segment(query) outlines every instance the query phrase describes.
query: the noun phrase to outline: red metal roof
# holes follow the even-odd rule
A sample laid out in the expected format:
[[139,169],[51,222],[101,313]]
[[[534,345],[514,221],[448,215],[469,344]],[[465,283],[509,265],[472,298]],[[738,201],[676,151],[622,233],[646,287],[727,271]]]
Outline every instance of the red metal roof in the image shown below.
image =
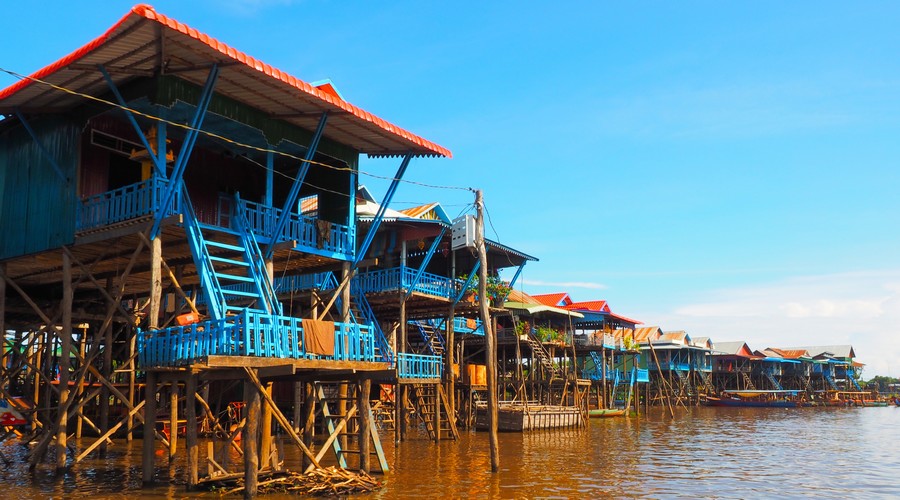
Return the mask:
[[535,295],[531,296],[542,304],[554,307],[564,307],[572,302],[567,293],[563,292],[561,293],[556,293]]
[[622,321],[623,322],[631,323],[637,325],[643,324],[643,322],[620,315],[612,312],[611,313],[610,311],[609,316]]
[[566,309],[573,310],[581,310],[610,313],[610,309],[606,300],[596,300],[594,301],[589,301],[573,302],[563,307]]
[[[422,156],[453,156],[449,150],[409,132],[341,99],[334,89],[315,87],[175,20],[158,13],[150,5],[137,5],[117,23],[99,37],[65,57],[33,73],[31,77],[96,97],[108,91],[105,81],[99,77],[97,66],[104,65],[118,86],[139,76],[151,76],[158,71],[178,71],[179,77],[202,87],[211,64],[216,63],[221,67],[215,92],[263,111],[269,115],[313,131],[322,112],[330,112],[324,136],[373,156],[392,156],[410,153]],[[24,78],[0,92],[0,112],[10,113],[17,109],[26,113],[59,112],[81,103],[84,99]]]

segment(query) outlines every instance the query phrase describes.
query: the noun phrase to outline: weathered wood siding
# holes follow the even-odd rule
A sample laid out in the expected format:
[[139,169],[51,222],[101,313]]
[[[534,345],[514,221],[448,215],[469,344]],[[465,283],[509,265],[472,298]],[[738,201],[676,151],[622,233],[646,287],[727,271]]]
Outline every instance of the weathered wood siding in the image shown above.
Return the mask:
[[0,227],[2,231],[0,239],[0,259],[33,253],[72,243],[74,239],[75,217],[74,209],[77,162],[80,131],[75,125],[60,118],[33,119],[30,123],[44,148],[51,154],[68,180],[64,181],[57,173],[49,159],[22,126],[17,126],[0,136]]

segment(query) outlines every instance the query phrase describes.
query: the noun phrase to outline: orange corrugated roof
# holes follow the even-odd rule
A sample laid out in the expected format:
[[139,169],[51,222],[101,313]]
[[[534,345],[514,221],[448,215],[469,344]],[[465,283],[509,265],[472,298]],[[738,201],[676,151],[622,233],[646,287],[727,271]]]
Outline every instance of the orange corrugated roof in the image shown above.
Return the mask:
[[399,211],[413,218],[418,218],[429,211],[439,204],[434,202],[426,204],[401,210]]
[[[370,155],[399,155],[403,154],[453,156],[449,150],[409,132],[341,99],[337,93],[325,88],[318,88],[243,53],[178,21],[156,12],[151,5],[137,5],[118,22],[100,36],[67,56],[33,73],[30,77],[74,89],[90,95],[100,95],[108,91],[105,81],[98,77],[98,65],[109,65],[114,81],[120,86],[136,76],[152,75],[159,71],[159,61],[170,59],[191,67],[203,67],[212,63],[219,63],[220,75],[215,92],[237,100],[307,129],[314,129],[321,112],[331,112],[324,135]],[[56,107],[64,109],[81,103],[82,97],[69,95],[30,79],[23,79],[0,91],[0,112],[41,112]],[[182,71],[178,77],[202,86],[206,78],[206,71]]]
[[612,334],[617,338],[624,338],[630,336],[635,342],[648,342],[651,340],[657,340],[662,333],[661,329],[656,326],[649,326],[651,327],[634,328],[636,329],[627,328],[615,330]]
[[598,312],[604,312],[608,313],[611,312],[606,300],[596,300],[590,301],[573,302],[563,307],[566,309],[573,310],[582,310]]
[[624,322],[631,323],[636,325],[643,324],[641,321],[630,318],[617,314],[613,312],[609,312],[609,316],[620,320]]
[[561,293],[557,293],[533,295],[533,297],[541,303],[541,304],[555,307],[564,307],[568,304],[571,304],[571,300],[569,297],[568,293],[563,292]]
[[771,348],[767,348],[770,350],[778,354],[782,357],[786,359],[797,359],[801,357],[810,357],[808,351],[801,349],[789,349]]

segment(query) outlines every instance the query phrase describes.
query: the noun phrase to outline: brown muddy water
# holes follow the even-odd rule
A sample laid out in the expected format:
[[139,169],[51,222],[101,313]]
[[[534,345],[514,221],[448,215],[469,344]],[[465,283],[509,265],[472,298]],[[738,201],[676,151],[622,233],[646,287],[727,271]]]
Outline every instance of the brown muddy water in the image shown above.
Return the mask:
[[[500,435],[501,471],[492,475],[486,434],[464,432],[461,441],[434,444],[417,435],[395,447],[391,441],[384,444],[393,470],[384,476],[385,487],[377,493],[359,498],[536,498],[594,498],[598,497],[685,498],[900,498],[900,408],[824,408],[776,409],[695,408],[678,410],[674,419],[657,409],[639,418],[593,419],[586,429]],[[140,442],[117,441],[106,459],[90,459],[57,478],[47,464],[31,475],[21,463],[24,452],[22,445],[7,441],[0,449],[14,463],[0,466],[0,499],[88,498],[105,499],[218,498],[213,492],[186,493],[183,483],[183,457],[172,470],[167,467],[162,449],[158,451],[158,478],[174,477],[175,484],[141,489]],[[289,450],[285,465],[296,468],[299,458]],[[297,497],[269,495],[261,498],[280,499]]]

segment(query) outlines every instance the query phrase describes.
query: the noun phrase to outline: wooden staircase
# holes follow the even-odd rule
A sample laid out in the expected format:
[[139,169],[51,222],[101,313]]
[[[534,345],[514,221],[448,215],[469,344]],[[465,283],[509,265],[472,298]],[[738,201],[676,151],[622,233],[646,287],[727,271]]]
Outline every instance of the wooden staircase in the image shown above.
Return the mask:
[[748,373],[744,372],[741,372],[742,377],[745,384],[745,389],[750,390],[756,390],[756,388],[751,379]]
[[445,351],[444,344],[444,340],[440,330],[432,321],[428,320],[419,320],[409,322],[414,325],[421,336],[424,347],[422,354],[431,354],[443,357]]
[[530,333],[521,336],[521,338],[530,348],[534,356],[550,376],[550,380],[557,379],[564,379],[565,377],[559,367],[554,364],[550,355],[539,341]]
[[[410,384],[411,394],[410,402],[415,409],[415,414],[423,425],[431,439],[437,441],[444,438],[458,440],[459,434],[455,421],[455,416],[448,403],[442,384]],[[437,416],[437,428],[435,412],[439,412]]]

